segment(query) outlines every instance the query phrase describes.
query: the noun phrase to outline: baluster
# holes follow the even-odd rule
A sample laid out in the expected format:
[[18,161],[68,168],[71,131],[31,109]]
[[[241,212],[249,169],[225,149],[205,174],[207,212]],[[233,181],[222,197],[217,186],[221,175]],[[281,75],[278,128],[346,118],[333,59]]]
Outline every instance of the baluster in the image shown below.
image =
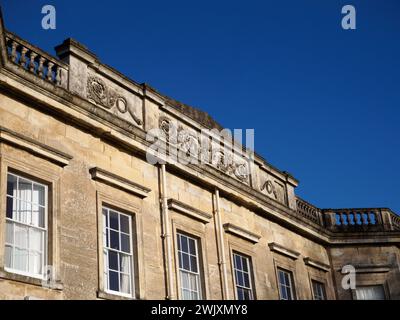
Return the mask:
[[17,63],[17,46],[18,46],[17,42],[13,41],[12,40],[11,51],[11,61],[15,63]]
[[60,86],[61,84],[61,69],[58,65],[56,72],[56,74],[55,81],[57,86]]
[[45,59],[46,58],[40,57],[39,61],[38,72],[38,76],[41,78],[43,78],[44,72],[43,74],[44,70],[44,65]]
[[28,51],[29,50],[25,47],[22,47],[20,60],[19,62],[21,66],[25,68],[27,60],[26,54]]
[[368,216],[365,212],[363,213],[361,213],[362,224],[364,225],[368,225],[368,218],[365,217]]
[[48,81],[53,81],[52,69],[54,65],[54,63],[50,62],[48,62],[47,78]]
[[339,213],[340,219],[340,225],[344,226],[345,224],[344,214],[341,212]]
[[35,67],[36,67],[35,63],[35,59],[37,56],[37,54],[35,52],[31,51],[30,57],[29,70],[30,72],[35,73]]
[[368,225],[373,224],[372,221],[370,214],[374,214],[372,210],[371,213],[367,211],[366,213],[367,217],[367,223],[370,224]]

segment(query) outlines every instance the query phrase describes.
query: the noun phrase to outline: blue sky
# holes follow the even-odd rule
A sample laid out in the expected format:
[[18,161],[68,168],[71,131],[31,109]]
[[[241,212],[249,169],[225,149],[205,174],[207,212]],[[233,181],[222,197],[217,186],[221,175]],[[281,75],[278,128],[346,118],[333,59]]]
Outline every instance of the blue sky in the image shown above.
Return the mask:
[[[65,38],[72,37],[86,45],[104,62],[139,82],[146,82],[165,94],[206,111],[226,128],[254,128],[256,151],[274,166],[291,173],[301,181],[296,193],[319,207],[389,207],[400,213],[399,163],[400,149],[400,0],[364,0],[340,1],[336,0],[226,1],[117,1],[43,1],[1,0],[6,28],[49,52]],[[57,10],[57,30],[48,31],[41,29],[41,7],[46,4],[53,4]],[[346,30],[341,29],[341,8],[348,3],[354,5],[357,13],[357,30]]]

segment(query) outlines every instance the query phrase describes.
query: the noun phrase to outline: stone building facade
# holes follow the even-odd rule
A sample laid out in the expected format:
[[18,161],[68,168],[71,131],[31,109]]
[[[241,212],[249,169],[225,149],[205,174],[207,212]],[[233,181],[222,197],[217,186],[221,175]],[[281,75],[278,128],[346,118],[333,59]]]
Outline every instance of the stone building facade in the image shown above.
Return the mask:
[[[165,135],[165,146],[177,144],[186,151],[198,143],[200,129],[222,128],[205,113],[164,96],[146,84],[138,84],[100,61],[85,47],[71,38],[56,47],[56,58],[6,30],[1,19],[0,28],[0,299],[331,299],[400,298],[400,218],[387,208],[320,209],[294,195],[298,182],[293,176],[272,166],[259,156],[244,150],[244,156],[235,157],[226,165],[224,151],[218,151],[209,164],[184,164],[177,162],[150,164],[146,156],[151,144],[145,134],[158,127]],[[356,288],[346,289],[341,285],[348,264],[355,268]],[[220,149],[225,142],[217,137],[214,142]],[[170,139],[174,130],[178,134],[175,142]],[[234,143],[232,149],[243,149]]]

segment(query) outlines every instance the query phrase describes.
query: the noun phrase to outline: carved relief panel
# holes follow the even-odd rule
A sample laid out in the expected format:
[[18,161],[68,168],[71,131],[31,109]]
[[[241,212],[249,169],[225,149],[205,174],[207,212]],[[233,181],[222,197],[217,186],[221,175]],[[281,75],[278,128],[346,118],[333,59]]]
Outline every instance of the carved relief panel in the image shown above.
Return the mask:
[[114,85],[109,81],[97,75],[88,73],[86,91],[88,100],[116,115],[118,117],[128,121],[137,126],[142,127],[143,125],[143,106],[142,99],[134,94]]
[[286,186],[285,185],[282,181],[269,174],[266,172],[260,172],[260,179],[259,183],[260,191],[271,198],[283,204],[287,204]]
[[179,153],[196,158],[198,164],[211,166],[228,175],[244,183],[249,184],[250,172],[250,168],[247,160],[240,155],[235,153],[229,148],[224,148],[221,144],[214,141],[207,135],[203,135],[193,129],[179,123],[164,115],[159,118],[159,127],[163,132],[169,144],[177,149],[178,153]]

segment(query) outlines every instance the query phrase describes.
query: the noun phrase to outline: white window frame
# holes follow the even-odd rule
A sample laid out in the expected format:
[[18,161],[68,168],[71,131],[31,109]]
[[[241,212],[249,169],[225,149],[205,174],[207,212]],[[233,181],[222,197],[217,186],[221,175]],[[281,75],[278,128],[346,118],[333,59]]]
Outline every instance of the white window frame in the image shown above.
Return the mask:
[[[278,267],[277,270],[278,284],[279,290],[280,300],[296,300],[295,290],[294,285],[294,276],[292,271],[287,270],[280,267]],[[283,299],[282,291],[281,290],[282,286],[286,287],[284,288],[290,290],[290,292],[292,299]],[[281,272],[288,275],[289,281],[290,282],[289,285],[285,283],[281,283],[280,276],[280,274]]]
[[[135,296],[135,283],[134,279],[135,275],[134,268],[133,249],[132,216],[128,214],[122,213],[121,211],[111,208],[107,205],[103,205],[101,213],[102,214],[103,228],[102,235],[103,233],[103,246],[102,250],[104,267],[103,270],[103,281],[104,291],[109,294],[132,298]],[[121,254],[129,257],[129,275],[130,279],[129,283],[130,289],[130,293],[126,293],[109,289],[110,285],[109,284],[110,279],[109,274],[109,265],[108,252],[111,251],[118,253],[118,258]],[[127,217],[129,222],[129,235],[130,251],[131,252],[127,253],[121,250],[121,234],[128,235],[121,231],[120,220],[120,215]],[[110,233],[110,229],[113,231],[118,232],[119,238],[119,250],[114,249],[110,247],[107,247],[106,236],[106,232],[108,232],[109,243],[111,242]],[[110,210],[118,214],[118,224],[119,230],[112,229],[109,222]],[[116,270],[110,269],[114,272],[117,272],[120,278],[122,272],[120,270]],[[106,216],[108,220],[106,225],[104,218],[105,218],[104,210],[108,211]],[[120,259],[118,259],[118,269],[120,269]],[[119,286],[121,283],[119,279]]]
[[[199,239],[190,236],[186,234],[181,232],[177,232],[176,241],[180,244],[176,246],[177,250],[178,260],[178,267],[180,283],[180,293],[181,299],[184,299],[183,291],[185,290],[191,292],[191,295],[196,292],[198,297],[196,300],[202,300],[202,287],[201,278],[200,261],[199,247],[198,243]],[[188,270],[180,267],[181,261],[181,253],[188,255],[190,257],[195,257],[196,259],[197,272],[193,272],[192,270]],[[197,292],[191,288],[183,288],[182,273],[190,274],[195,276],[196,280]],[[195,244],[195,255],[191,254],[188,247],[189,252],[185,252],[179,249],[179,245],[182,249],[181,241],[181,237],[185,237],[185,238],[193,240]],[[191,266],[191,262],[189,258],[189,266]],[[189,300],[194,300],[193,298]],[[183,260],[182,265],[183,267]]]
[[[28,228],[28,230],[32,228],[44,232],[44,234],[42,237],[42,264],[41,266],[42,274],[40,275],[34,273],[22,271],[14,268],[6,267],[6,262],[4,266],[5,271],[12,273],[43,280],[47,277],[45,273],[48,262],[48,194],[48,186],[26,177],[22,175],[11,172],[7,172],[6,183],[8,183],[8,176],[11,175],[17,178],[17,191],[19,187],[19,179],[23,179],[32,183],[32,195],[33,193],[33,186],[34,184],[44,188],[44,207],[39,204],[34,204],[40,207],[44,208],[44,227],[31,226],[33,224],[28,224],[8,218],[6,213],[5,216],[6,223],[5,230],[7,234],[7,221],[13,225],[13,244],[5,242],[4,251],[6,246],[10,246],[13,248],[13,252],[16,247],[19,248],[15,244],[15,231],[14,227],[16,224],[24,226]],[[17,210],[19,210],[19,201],[26,201],[17,197],[12,196],[8,195],[6,190],[6,212],[7,210],[7,199],[10,198],[17,202]],[[29,233],[27,242],[28,240],[27,248],[20,248],[28,251],[27,263],[29,267],[29,253],[31,252],[30,248],[29,239]],[[31,200],[30,204],[33,208],[34,203]],[[11,256],[12,260],[11,265],[13,265],[13,255]]]
[[[325,283],[322,282],[314,279],[312,279],[311,282],[312,286],[313,300],[323,300],[327,300]],[[321,288],[318,290],[322,290],[322,297],[319,292],[316,292],[315,287],[315,286],[319,286]],[[318,296],[318,299],[317,298]]]
[[[235,291],[237,300],[238,298],[238,288],[243,289],[249,291],[250,295],[250,300],[254,300],[253,288],[252,281],[253,281],[252,277],[252,273],[250,259],[248,256],[242,254],[237,252],[233,252],[232,254],[233,262],[234,273],[234,277],[236,292]],[[249,287],[243,286],[238,284],[236,278],[237,280],[237,272],[247,273],[248,275],[249,283]],[[240,257],[241,261],[245,260],[246,262],[248,272],[243,269],[239,269],[235,266],[236,262],[235,256],[236,256]]]

